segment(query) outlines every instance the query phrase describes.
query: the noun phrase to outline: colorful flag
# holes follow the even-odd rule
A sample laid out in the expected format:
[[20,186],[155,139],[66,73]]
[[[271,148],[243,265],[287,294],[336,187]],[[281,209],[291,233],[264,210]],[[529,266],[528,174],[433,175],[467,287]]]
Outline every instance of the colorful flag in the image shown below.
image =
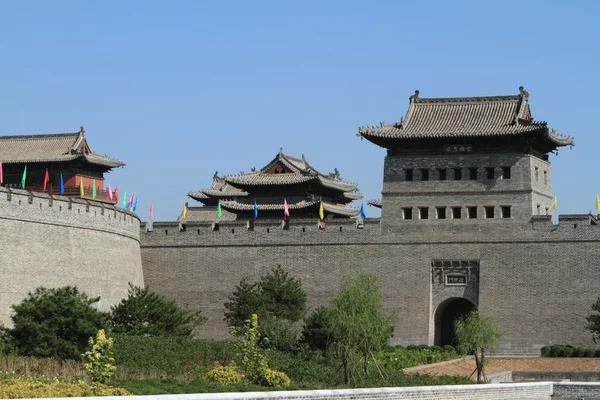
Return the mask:
[[258,207],[255,199],[254,204],[254,216],[256,220],[258,217]]
[[94,178],[92,181],[92,198],[95,199],[96,197],[96,181]]
[[122,204],[124,208],[126,208],[127,202],[126,191],[124,191],[122,200]]
[[362,203],[361,205],[360,212],[360,216],[362,220],[366,219],[366,214],[364,208],[364,203]]
[[138,200],[138,196],[137,195],[134,199],[133,205],[132,207],[132,211],[135,212],[136,212],[137,204]]
[[319,216],[322,221],[324,218],[324,209],[322,201],[320,202],[319,211]]
[[290,216],[288,204],[286,199],[284,199],[284,216],[290,217],[288,216]]
[[131,213],[133,210],[133,203],[135,196],[135,192],[134,192],[129,199],[127,203],[127,207],[126,207]]
[[22,188],[25,189],[26,178],[27,172],[27,166],[25,166],[24,169],[21,181]]
[[114,193],[113,199],[115,202],[116,205],[119,201],[119,198],[118,187],[116,187]]
[[113,198],[112,192],[110,184],[110,182],[107,187],[107,200],[111,200],[112,202]]
[[43,184],[43,192],[47,191],[46,190],[47,184],[49,182],[49,178],[48,169],[46,169]]
[[63,194],[64,194],[64,182],[62,172],[60,172],[59,181],[59,185],[60,193]]
[[221,207],[220,200],[219,200],[217,208],[217,215],[216,213],[217,218],[220,218],[222,215],[222,211]]
[[154,215],[153,204],[151,204],[150,207],[150,220],[152,221],[154,219]]
[[555,210],[557,207],[557,196],[554,196],[551,208],[551,210]]
[[600,210],[600,197],[597,193],[596,195],[596,209],[599,210]]
[[2,164],[0,161],[0,185],[4,184],[3,183],[3,173]]
[[80,177],[80,186],[79,184],[80,192],[80,197],[83,197],[84,195],[83,178],[84,177]]
[[187,215],[187,203],[184,203],[183,205],[182,214],[182,218],[185,219]]

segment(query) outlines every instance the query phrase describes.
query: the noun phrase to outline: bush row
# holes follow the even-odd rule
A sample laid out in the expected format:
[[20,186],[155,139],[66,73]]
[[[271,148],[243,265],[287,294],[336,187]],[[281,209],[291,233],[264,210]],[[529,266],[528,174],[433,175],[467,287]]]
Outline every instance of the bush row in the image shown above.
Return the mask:
[[[435,345],[431,346],[425,345],[409,345],[404,349],[409,350],[429,350],[435,352],[449,352],[447,353],[457,352],[454,346],[449,345],[439,346]],[[402,348],[402,346],[398,346],[396,347]]]
[[420,365],[440,362],[458,358],[459,356],[454,350],[449,348],[446,350],[437,346],[418,346],[403,348],[399,346],[393,349],[390,349],[377,353],[376,358],[383,368],[387,370],[392,369],[396,370],[408,368]]
[[569,345],[553,345],[549,346],[545,346],[541,348],[541,353],[542,357],[600,357],[600,349],[595,349],[576,347]]

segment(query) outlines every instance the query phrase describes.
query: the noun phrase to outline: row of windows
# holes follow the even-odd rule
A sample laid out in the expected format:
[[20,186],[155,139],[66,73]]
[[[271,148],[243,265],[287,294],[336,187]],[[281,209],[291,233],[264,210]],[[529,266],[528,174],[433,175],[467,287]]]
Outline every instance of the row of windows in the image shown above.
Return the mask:
[[[511,166],[501,167],[501,173],[499,177],[501,179],[511,179]],[[447,168],[439,168],[437,171],[437,180],[449,180]],[[451,170],[453,174],[453,180],[463,180],[463,168],[453,168]],[[479,172],[478,168],[468,168],[468,174],[467,176],[469,180],[477,180]],[[419,169],[420,173],[420,181],[430,181],[430,169]],[[492,167],[487,167],[485,170],[487,179],[496,179],[496,168]],[[407,181],[414,181],[415,170],[411,169],[404,169],[405,179]]]
[[[463,219],[463,206],[447,207],[439,206],[441,207],[435,207],[435,218],[440,219],[446,219],[450,218],[455,219]],[[429,207],[416,207],[416,213],[414,213],[415,207],[402,207],[402,216],[404,220],[419,219],[430,219]],[[499,217],[500,218],[511,218],[511,206],[499,206],[499,214],[496,213],[496,207],[492,206],[484,206],[482,217],[488,219]],[[477,219],[479,216],[479,208],[476,206],[466,206],[466,214],[464,217],[470,219]]]

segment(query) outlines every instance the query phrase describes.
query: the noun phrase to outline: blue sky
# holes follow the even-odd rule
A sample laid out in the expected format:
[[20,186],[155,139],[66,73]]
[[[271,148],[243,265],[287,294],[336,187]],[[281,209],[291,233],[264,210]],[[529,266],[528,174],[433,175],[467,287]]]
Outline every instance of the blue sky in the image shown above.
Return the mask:
[[[75,132],[83,125],[93,151],[124,160],[128,165],[106,176],[112,187],[139,194],[139,215],[147,221],[149,204],[154,203],[155,220],[175,220],[180,212],[187,192],[210,186],[215,169],[221,174],[234,174],[267,164],[282,147],[287,154],[299,157],[304,153],[311,164],[326,173],[337,167],[345,180],[357,182],[366,199],[381,197],[384,150],[355,136],[359,126],[400,120],[408,108],[408,97],[418,88],[422,97],[468,96],[516,94],[521,84],[529,91],[533,118],[546,121],[559,132],[574,136],[577,146],[552,156],[554,193],[559,197],[558,213],[586,213],[594,208],[595,193],[599,192],[597,152],[600,142],[596,117],[600,104],[600,23],[600,1],[370,1],[258,1],[220,2],[198,1],[4,1],[0,3],[0,135]],[[366,206],[368,216],[378,216],[374,208]]]

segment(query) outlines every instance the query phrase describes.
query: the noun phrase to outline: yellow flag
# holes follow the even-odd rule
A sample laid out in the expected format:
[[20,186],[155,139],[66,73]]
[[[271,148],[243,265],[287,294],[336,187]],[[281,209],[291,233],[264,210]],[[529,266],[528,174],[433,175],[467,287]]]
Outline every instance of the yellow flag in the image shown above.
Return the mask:
[[557,196],[554,196],[551,208],[551,210],[555,210],[557,207]]
[[597,193],[596,198],[596,209],[599,210],[600,210],[600,197]]
[[84,192],[83,181],[83,177],[80,177],[80,183],[79,187],[80,191],[80,197],[84,197]]
[[320,219],[324,220],[324,209],[322,201],[320,203],[319,211],[319,215]]
[[182,217],[185,218],[186,218],[187,212],[187,203],[184,203],[182,213]]

